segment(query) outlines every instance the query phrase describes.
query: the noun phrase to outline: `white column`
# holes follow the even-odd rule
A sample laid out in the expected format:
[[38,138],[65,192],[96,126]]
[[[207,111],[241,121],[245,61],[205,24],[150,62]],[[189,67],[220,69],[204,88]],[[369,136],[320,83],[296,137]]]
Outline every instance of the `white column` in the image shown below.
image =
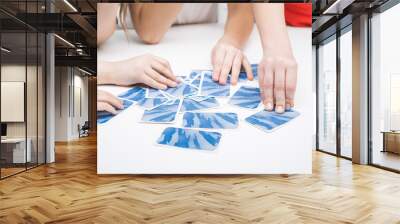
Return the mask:
[[353,97],[352,104],[352,159],[354,163],[363,164],[368,164],[368,88],[368,15],[363,15],[353,20],[352,28],[352,64],[353,62],[352,71],[353,75],[352,84],[352,93]]

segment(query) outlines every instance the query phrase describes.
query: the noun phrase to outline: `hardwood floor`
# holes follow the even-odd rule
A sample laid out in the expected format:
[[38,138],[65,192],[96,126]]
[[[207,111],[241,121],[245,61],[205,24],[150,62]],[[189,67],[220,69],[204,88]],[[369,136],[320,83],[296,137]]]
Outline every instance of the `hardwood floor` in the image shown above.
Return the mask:
[[400,223],[400,175],[368,166],[352,165],[350,161],[340,159],[314,151],[313,175],[227,175],[223,176],[201,175],[134,176],[130,175],[97,176],[96,171],[96,140],[94,136],[68,144],[57,144],[56,163],[40,167],[4,180],[0,182],[0,223],[178,223]]

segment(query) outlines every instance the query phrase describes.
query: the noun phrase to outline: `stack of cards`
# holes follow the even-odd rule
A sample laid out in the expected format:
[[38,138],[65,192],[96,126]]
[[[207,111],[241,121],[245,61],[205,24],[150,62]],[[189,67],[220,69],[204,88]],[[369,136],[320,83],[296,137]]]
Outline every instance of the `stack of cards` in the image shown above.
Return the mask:
[[299,112],[292,110],[287,111],[281,114],[275,112],[271,112],[264,110],[261,111],[246,118],[245,120],[252,125],[264,131],[269,132],[273,131],[278,128],[292,120],[298,116],[299,116]]
[[260,93],[260,89],[257,87],[241,86],[239,90],[237,90],[231,98],[230,97],[229,104],[230,104],[244,108],[252,109],[257,108],[261,101]]

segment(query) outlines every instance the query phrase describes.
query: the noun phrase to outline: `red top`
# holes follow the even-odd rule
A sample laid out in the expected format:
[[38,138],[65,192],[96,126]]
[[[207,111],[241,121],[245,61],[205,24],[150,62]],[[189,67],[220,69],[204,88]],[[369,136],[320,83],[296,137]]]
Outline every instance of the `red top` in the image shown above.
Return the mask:
[[285,3],[285,17],[287,25],[299,27],[310,27],[312,24],[312,3]]

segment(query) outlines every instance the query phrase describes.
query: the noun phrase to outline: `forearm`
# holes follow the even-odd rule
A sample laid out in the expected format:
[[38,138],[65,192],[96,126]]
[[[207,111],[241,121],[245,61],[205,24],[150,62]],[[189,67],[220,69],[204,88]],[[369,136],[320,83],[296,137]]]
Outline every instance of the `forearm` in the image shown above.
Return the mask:
[[225,25],[224,34],[221,39],[225,40],[233,45],[238,48],[242,48],[248,39],[251,32],[253,28],[254,21],[252,9],[250,3],[228,3],[228,17]]
[[274,4],[268,3],[253,3],[253,10],[255,19],[262,43],[263,48],[265,52],[271,49],[275,49],[277,48],[283,51],[289,51],[284,53],[291,53],[291,49],[285,21],[284,12],[284,5],[275,3]]
[[167,31],[171,26],[176,19],[177,14],[181,11],[182,7],[182,3],[144,3],[136,3],[131,5],[131,16],[136,30],[140,38],[144,41],[151,44],[159,42]]
[[114,84],[112,78],[112,73],[115,72],[114,69],[113,62],[99,61],[98,62],[98,69],[97,69],[99,72],[97,78],[97,83],[98,85],[105,84]]
[[98,4],[97,10],[98,10],[97,22],[98,26],[97,31],[97,44],[99,45],[109,38],[112,35],[116,28],[116,20],[118,13],[118,8],[119,4],[117,3],[101,3],[103,4]]

